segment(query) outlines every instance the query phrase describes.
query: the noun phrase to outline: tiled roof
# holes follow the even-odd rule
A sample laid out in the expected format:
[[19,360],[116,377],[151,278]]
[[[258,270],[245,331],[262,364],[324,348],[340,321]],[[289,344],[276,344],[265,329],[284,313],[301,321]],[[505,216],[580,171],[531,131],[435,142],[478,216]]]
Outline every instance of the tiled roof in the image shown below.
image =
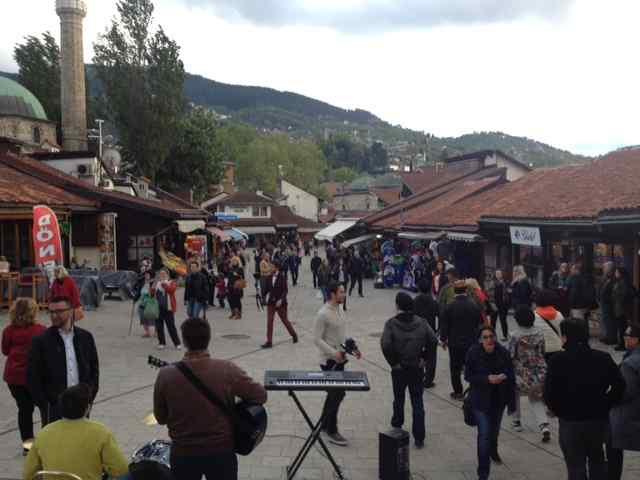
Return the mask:
[[416,193],[426,187],[429,183],[433,181],[436,176],[436,171],[432,168],[423,171],[415,172],[403,172],[399,174],[403,182],[408,188],[412,193]]
[[[403,227],[444,227],[458,225],[457,223],[453,223],[453,219],[449,212],[455,209],[459,203],[476,195],[485,190],[494,188],[505,181],[503,175],[458,183],[456,187],[440,194],[408,211],[391,216],[375,223],[375,227],[387,229],[399,229]],[[476,224],[478,219],[471,223]]]
[[400,196],[402,189],[400,188],[372,188],[371,191],[373,193],[386,205],[390,205],[400,200]]
[[31,206],[40,204],[44,204],[53,207],[57,206],[74,207],[97,207],[97,202],[90,200],[68,192],[63,189],[33,177],[16,169],[12,168],[10,164],[0,162],[0,203],[3,207],[15,205],[26,205]]
[[0,157],[0,163],[8,165],[25,174],[84,198],[134,209],[153,214],[176,219],[183,218],[206,218],[207,213],[194,206],[190,208],[185,206],[182,200],[178,201],[171,196],[161,191],[158,200],[145,199],[120,192],[107,190],[94,186],[58,170],[43,162],[24,156],[6,155]]
[[241,191],[233,193],[216,204],[225,205],[274,205],[275,203],[272,199],[266,198],[257,194],[253,192],[246,192]]
[[477,180],[490,177],[504,176],[506,169],[493,167],[478,169],[457,169],[445,170],[434,177],[424,189],[401,201],[393,204],[379,211],[367,216],[363,220],[368,226],[376,226],[376,224],[392,216],[399,216],[401,212],[407,212],[414,208],[419,207],[442,195],[468,181]]
[[298,228],[313,229],[321,230],[322,226],[318,223],[296,214],[287,206],[274,206],[272,209],[272,219],[276,225],[296,225]]
[[472,159],[483,159],[487,157],[495,155],[500,156],[530,171],[533,169],[523,162],[518,160],[513,157],[506,154],[500,150],[483,150],[474,152],[453,157],[446,158],[444,161],[445,163],[449,164]]
[[640,149],[615,152],[591,164],[550,169],[535,170],[516,181],[479,195],[457,205],[455,211],[447,212],[453,219],[466,217],[474,212],[479,213],[483,219],[496,218],[500,219],[545,220],[594,220],[602,214],[611,215],[640,211]]

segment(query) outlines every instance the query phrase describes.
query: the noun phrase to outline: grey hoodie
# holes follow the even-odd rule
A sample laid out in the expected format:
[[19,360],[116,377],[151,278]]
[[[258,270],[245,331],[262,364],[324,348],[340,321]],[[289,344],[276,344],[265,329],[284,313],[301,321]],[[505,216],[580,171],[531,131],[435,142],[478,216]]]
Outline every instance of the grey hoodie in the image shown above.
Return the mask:
[[386,360],[392,368],[405,367],[419,367],[422,360],[428,358],[426,351],[437,347],[437,337],[433,330],[425,320],[411,313],[402,312],[386,322],[381,340],[381,347]]

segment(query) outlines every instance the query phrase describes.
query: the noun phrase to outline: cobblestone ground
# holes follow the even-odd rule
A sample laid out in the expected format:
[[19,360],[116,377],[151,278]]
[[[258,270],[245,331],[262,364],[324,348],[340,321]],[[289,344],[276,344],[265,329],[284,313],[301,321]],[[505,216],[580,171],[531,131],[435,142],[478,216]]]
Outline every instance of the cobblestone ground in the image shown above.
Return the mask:
[[[127,336],[132,303],[108,299],[97,311],[89,312],[83,326],[93,332],[98,345],[101,365],[101,388],[91,417],[110,426],[127,455],[152,438],[167,438],[164,427],[146,427],[142,419],[152,410],[152,386],[156,373],[146,365],[146,357],[151,353],[169,361],[179,360],[181,354],[171,348],[158,353],[152,340],[140,338],[141,330],[136,323],[133,336]],[[350,441],[350,447],[329,447],[350,479],[378,479],[378,433],[389,428],[392,406],[392,394],[389,370],[379,349],[379,337],[386,319],[393,315],[395,291],[373,289],[371,282],[365,282],[365,298],[350,297],[348,303],[349,335],[357,339],[364,355],[363,361],[352,360],[347,368],[367,372],[372,387],[370,392],[349,392],[341,410],[340,423],[341,431]],[[292,344],[282,325],[276,325],[276,345],[272,350],[263,351],[258,347],[265,339],[265,314],[257,312],[251,285],[244,300],[245,315],[241,321],[228,320],[229,312],[217,308],[207,312],[214,329],[213,354],[222,358],[233,359],[253,376],[262,380],[265,369],[317,369],[317,353],[311,337],[314,316],[321,303],[312,287],[307,258],[304,262],[300,286],[290,288],[290,318],[295,321],[301,340],[296,346]],[[476,479],[476,431],[464,425],[459,403],[449,400],[448,357],[446,352],[439,350],[436,387],[425,392],[427,419],[426,449],[418,451],[412,448],[410,461],[413,478],[436,480]],[[268,406],[270,421],[268,436],[254,454],[240,459],[240,479],[282,479],[285,470],[308,434],[308,428],[286,392],[270,392]],[[523,398],[525,432],[517,433],[512,430],[510,419],[506,417],[500,439],[500,449],[505,465],[492,468],[492,479],[558,480],[567,477],[557,441],[557,422],[553,422],[552,442],[543,446]],[[16,427],[15,405],[7,389],[0,387],[0,480],[20,478],[23,464]],[[306,460],[297,479],[333,479],[333,471],[327,460],[314,449]],[[300,397],[312,416],[318,416],[324,395],[320,393],[304,393]],[[640,455],[627,453],[624,479],[640,478]],[[0,314],[0,327],[6,326],[7,314]],[[176,316],[181,320],[185,315],[182,308]],[[412,418],[407,404],[407,418]]]

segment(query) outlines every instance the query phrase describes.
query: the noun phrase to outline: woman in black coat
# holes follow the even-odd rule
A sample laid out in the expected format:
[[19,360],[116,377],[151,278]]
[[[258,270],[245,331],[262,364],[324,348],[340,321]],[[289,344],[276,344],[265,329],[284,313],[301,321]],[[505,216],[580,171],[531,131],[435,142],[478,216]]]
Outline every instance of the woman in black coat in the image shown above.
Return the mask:
[[244,270],[237,259],[232,261],[231,268],[227,276],[228,280],[227,296],[231,310],[231,314],[230,319],[238,320],[242,318],[242,306],[243,288],[239,288],[241,281],[245,281]]
[[480,330],[479,338],[480,342],[472,347],[467,354],[465,362],[465,379],[470,385],[470,399],[478,431],[477,447],[478,451],[478,480],[488,480],[491,461],[501,465],[502,461],[498,453],[498,437],[505,406],[510,414],[515,411],[515,376],[512,362],[509,352],[497,342],[495,331],[491,326],[483,326]]

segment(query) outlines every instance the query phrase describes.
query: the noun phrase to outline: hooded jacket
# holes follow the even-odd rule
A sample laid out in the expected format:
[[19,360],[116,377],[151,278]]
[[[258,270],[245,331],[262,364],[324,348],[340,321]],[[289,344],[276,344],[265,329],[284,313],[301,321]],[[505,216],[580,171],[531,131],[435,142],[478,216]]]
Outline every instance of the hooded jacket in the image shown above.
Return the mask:
[[402,312],[386,322],[381,340],[382,351],[387,361],[391,367],[419,367],[422,360],[427,358],[426,352],[437,347],[437,338],[434,332],[425,319],[408,312]]

